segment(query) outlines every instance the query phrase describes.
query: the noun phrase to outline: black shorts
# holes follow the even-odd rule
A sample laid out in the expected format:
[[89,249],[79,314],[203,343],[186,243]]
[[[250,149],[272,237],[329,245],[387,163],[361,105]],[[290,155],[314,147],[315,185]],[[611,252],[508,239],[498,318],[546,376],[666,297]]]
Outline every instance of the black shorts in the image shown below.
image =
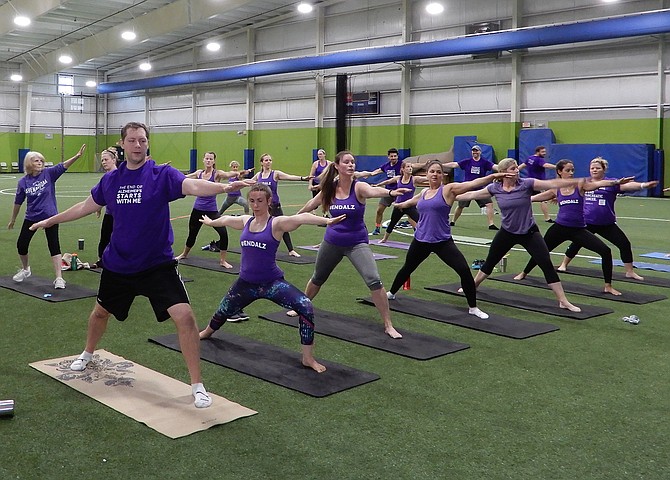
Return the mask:
[[98,292],[97,301],[103,308],[115,316],[120,322],[127,318],[131,306],[136,296],[144,296],[148,298],[156,317],[159,322],[167,320],[170,316],[167,311],[172,306],[183,303],[190,303],[187,291],[178,272],[176,260],[157,266],[145,271],[129,275],[115,273],[103,268]]
[[[478,206],[481,208],[485,207],[487,205],[492,203],[492,199],[488,198],[490,199],[477,199],[475,200]],[[461,208],[466,208],[470,206],[471,200],[466,200],[464,201],[458,201],[458,206]]]

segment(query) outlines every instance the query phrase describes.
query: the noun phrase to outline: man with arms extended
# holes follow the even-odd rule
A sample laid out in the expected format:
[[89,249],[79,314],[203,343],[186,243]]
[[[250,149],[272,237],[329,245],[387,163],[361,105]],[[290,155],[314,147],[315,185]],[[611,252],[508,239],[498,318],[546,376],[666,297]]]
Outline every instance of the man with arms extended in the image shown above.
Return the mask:
[[[398,161],[399,157],[399,151],[395,148],[390,148],[387,152],[388,161],[373,171],[367,171],[357,172],[356,178],[365,178],[383,173],[385,173],[386,179],[392,178],[402,174],[402,163]],[[379,199],[378,207],[376,211],[375,227],[371,235],[379,235],[384,212],[386,208],[391,206],[396,199],[389,194],[387,197],[383,197]],[[397,188],[397,183],[384,185],[389,192]]]
[[[545,146],[538,146],[535,150],[535,154],[529,157],[525,162],[520,164],[518,168],[520,171],[527,167],[527,177],[545,181],[546,169],[556,169],[555,165],[546,161],[547,150]],[[554,221],[550,218],[548,210],[547,201],[540,202],[541,209],[545,222],[552,223]],[[541,192],[535,191],[536,194]]]

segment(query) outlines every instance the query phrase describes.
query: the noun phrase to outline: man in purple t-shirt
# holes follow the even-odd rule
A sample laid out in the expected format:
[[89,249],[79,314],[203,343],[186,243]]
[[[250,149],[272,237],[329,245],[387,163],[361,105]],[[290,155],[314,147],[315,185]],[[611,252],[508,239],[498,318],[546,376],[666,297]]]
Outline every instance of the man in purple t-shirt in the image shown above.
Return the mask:
[[[388,161],[372,172],[368,171],[357,172],[356,178],[365,178],[383,173],[389,179],[402,174],[402,162],[399,162],[399,151],[395,148],[390,148],[387,152]],[[375,228],[371,235],[379,235],[384,212],[386,208],[391,206],[396,198],[391,197],[390,194],[386,197],[380,198],[376,213],[375,224]],[[386,188],[389,192],[397,188],[397,183],[386,184]]]
[[[520,171],[527,167],[527,177],[541,180],[545,180],[546,174],[546,169],[556,169],[555,165],[546,161],[545,158],[547,154],[546,146],[538,146],[535,150],[535,154],[529,157],[525,162],[520,164],[518,168]],[[550,218],[548,210],[547,202],[540,202],[540,207],[544,217],[545,222],[552,223],[554,221]],[[538,190],[533,193],[540,193]]]
[[43,228],[84,217],[107,205],[113,205],[114,217],[114,232],[103,256],[104,268],[102,272],[96,303],[89,319],[85,351],[70,366],[71,370],[83,371],[91,360],[96,347],[106,329],[111,314],[121,321],[126,319],[135,297],[139,295],[149,298],[157,320],[162,321],[172,318],[176,326],[181,349],[190,375],[195,408],[203,408],[211,405],[211,398],[207,393],[201,379],[198,330],[188,296],[178,272],[172,249],[173,235],[170,223],[169,202],[186,196],[210,196],[247,186],[251,181],[236,182],[226,185],[199,179],[188,179],[179,171],[168,165],[158,165],[147,157],[149,131],[142,123],[130,122],[121,130],[121,145],[124,149],[126,161],[116,170],[106,174],[92,190],[88,198],[65,211],[33,225],[31,229]]
[[[481,147],[478,145],[474,145],[471,149],[472,157],[464,159],[458,162],[452,161],[443,164],[443,167],[452,168],[461,168],[464,172],[464,181],[467,182],[485,177],[489,171],[498,171],[497,165],[490,161],[481,157]],[[485,208],[488,222],[488,228],[491,230],[498,230],[498,228],[494,223],[494,211],[491,199],[475,200],[480,208]],[[454,226],[464,209],[470,205],[471,200],[459,201],[454,214],[453,220],[449,225]]]

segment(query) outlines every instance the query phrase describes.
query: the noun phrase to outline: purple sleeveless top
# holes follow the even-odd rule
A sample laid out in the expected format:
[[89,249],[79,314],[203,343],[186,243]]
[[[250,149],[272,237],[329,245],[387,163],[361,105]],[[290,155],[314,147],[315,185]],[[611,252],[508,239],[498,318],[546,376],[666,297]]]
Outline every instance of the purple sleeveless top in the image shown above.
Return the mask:
[[[233,197],[237,197],[241,196],[242,192],[239,190],[235,190],[237,191],[234,191],[227,193],[228,196]],[[229,184],[239,180],[239,176],[234,176],[236,177],[231,177],[227,180]]]
[[346,213],[347,217],[343,222],[327,226],[324,240],[334,245],[345,247],[349,247],[363,243],[368,243],[368,232],[364,221],[365,205],[358,200],[355,193],[356,180],[352,184],[351,189],[347,198],[343,199],[334,198],[329,210],[331,216],[336,217]]
[[[218,210],[216,200],[216,196],[205,196],[201,197],[196,197],[193,208],[197,210],[214,212]],[[211,177],[207,180],[211,182],[215,182],[216,174],[215,169],[212,173]],[[202,180],[204,171],[199,174],[198,178]]]
[[[590,225],[611,225],[616,223],[616,216],[614,208],[614,204],[621,187],[618,184],[613,186],[601,187],[594,191],[586,191],[584,195],[584,214],[586,223]],[[613,178],[604,178],[608,180],[613,180]]]
[[406,184],[402,182],[402,174],[397,183],[397,188],[409,188],[411,192],[408,192],[400,196],[396,197],[395,202],[398,203],[411,199],[414,195],[416,186],[415,188],[413,181],[413,176],[410,175],[410,181]]
[[257,183],[262,184],[268,185],[272,192],[272,204],[276,205],[280,204],[280,200],[277,191],[277,183],[274,177],[274,170],[272,170],[267,178],[262,178],[263,172],[259,172],[257,179]]
[[417,228],[414,236],[416,240],[427,243],[436,243],[448,240],[452,237],[449,222],[449,215],[452,207],[445,202],[443,195],[443,184],[438,189],[436,194],[430,199],[425,199],[425,191],[417,203],[417,207],[419,214],[419,220],[417,224]]
[[285,273],[277,266],[276,259],[276,253],[279,246],[280,242],[273,237],[272,232],[272,227],[273,217],[269,217],[266,227],[261,232],[253,232],[249,231],[249,226],[253,218],[249,219],[241,233],[240,238],[241,253],[240,272],[240,278],[250,283],[261,284],[272,282],[283,277]]
[[584,197],[579,193],[579,188],[575,187],[573,193],[569,195],[562,195],[560,187],[556,192],[559,209],[556,219],[557,224],[567,227],[584,228],[586,225],[584,219],[584,211],[583,207],[584,203]]
[[314,175],[315,178],[312,181],[313,185],[317,185],[321,182],[318,178],[328,166],[328,162],[327,161],[325,166],[321,166],[319,161],[317,164]]

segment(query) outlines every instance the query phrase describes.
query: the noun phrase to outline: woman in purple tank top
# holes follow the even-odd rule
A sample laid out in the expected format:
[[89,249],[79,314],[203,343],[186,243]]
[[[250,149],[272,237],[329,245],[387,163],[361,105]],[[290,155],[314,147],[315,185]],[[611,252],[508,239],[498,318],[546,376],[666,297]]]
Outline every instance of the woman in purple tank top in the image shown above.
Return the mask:
[[[589,182],[582,179],[579,184],[560,188],[547,190],[530,198],[534,202],[541,202],[556,199],[559,207],[558,214],[555,221],[545,234],[544,239],[547,247],[550,252],[564,242],[569,240],[580,247],[586,248],[601,256],[603,277],[605,282],[603,292],[621,296],[621,293],[612,287],[612,256],[610,248],[587,229],[584,217],[584,192],[596,190],[601,187],[620,185],[630,182],[634,177],[629,177],[616,180],[604,180]],[[556,165],[557,175],[562,179],[570,179],[574,177],[575,166],[571,160],[560,160]],[[523,280],[531,271],[538,264],[531,258],[522,272],[515,276],[515,280]]]
[[208,338],[225,323],[228,318],[237,314],[246,306],[258,299],[268,299],[285,308],[295,309],[299,317],[299,330],[302,347],[302,364],[320,373],[326,370],[325,366],[317,362],[313,355],[314,331],[314,316],[312,303],[309,298],[296,287],[286,281],[283,272],[276,264],[276,253],[283,234],[296,229],[302,225],[331,225],[343,221],[347,215],[341,215],[334,218],[326,218],[306,213],[289,216],[272,217],[270,213],[272,193],[269,187],[263,184],[256,184],[249,190],[248,199],[253,215],[231,216],[226,215],[213,220],[206,216],[201,219],[202,223],[215,227],[229,227],[242,231],[240,242],[242,252],[240,270],[240,276],[230,288],[207,326],[200,334],[201,340]]
[[308,190],[310,190],[312,194],[312,198],[316,196],[320,190],[321,175],[332,162],[326,159],[326,151],[320,148],[317,152],[317,160],[313,162],[310,170],[309,177]]

